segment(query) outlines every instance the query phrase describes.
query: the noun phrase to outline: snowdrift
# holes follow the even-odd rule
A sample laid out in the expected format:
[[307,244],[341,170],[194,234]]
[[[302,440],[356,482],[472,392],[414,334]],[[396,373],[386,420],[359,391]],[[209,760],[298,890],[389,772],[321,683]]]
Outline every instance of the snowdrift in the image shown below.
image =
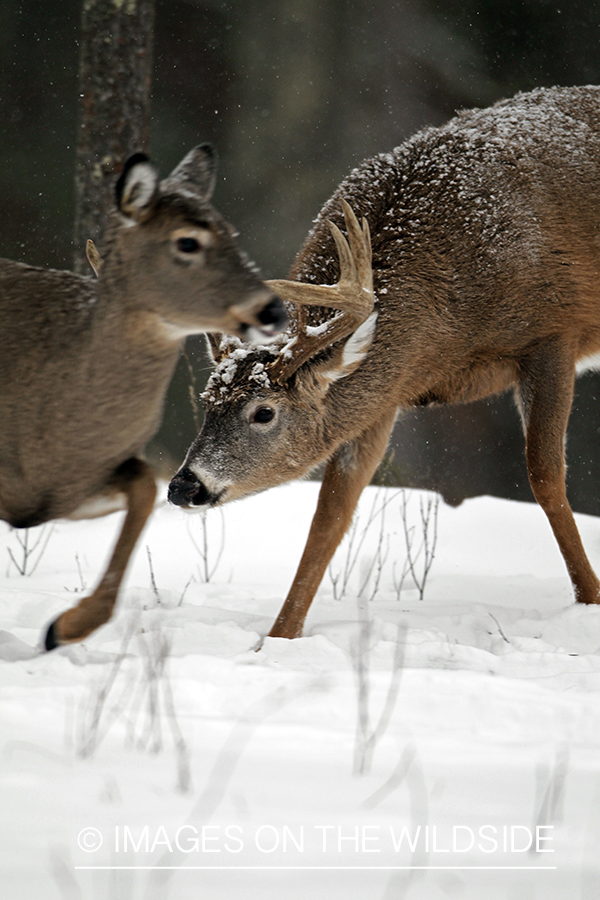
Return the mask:
[[[117,533],[118,517],[55,525],[23,535],[0,525],[4,576],[0,580],[0,691],[2,810],[0,818],[1,894],[14,900],[68,900],[214,897],[352,900],[361,898],[557,900],[600,897],[600,609],[574,606],[567,573],[544,515],[537,506],[481,497],[452,510],[423,493],[371,488],[364,492],[353,532],[341,547],[311,609],[304,637],[292,642],[265,638],[295,572],[316,502],[318,484],[291,484],[201,517],[164,506],[157,509],[137,549],[114,620],[80,645],[41,655],[36,647],[44,625],[95,583]],[[594,568],[600,572],[600,520],[576,517]],[[413,571],[406,565],[408,543]]]

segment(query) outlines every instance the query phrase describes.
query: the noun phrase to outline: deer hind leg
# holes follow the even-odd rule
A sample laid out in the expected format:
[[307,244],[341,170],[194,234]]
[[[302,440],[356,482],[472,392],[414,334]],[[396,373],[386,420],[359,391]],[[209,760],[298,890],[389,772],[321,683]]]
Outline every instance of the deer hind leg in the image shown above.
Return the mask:
[[521,363],[519,384],[516,392],[526,438],[526,456],[529,479],[535,498],[546,514],[558,543],[573,585],[576,601],[584,603],[600,603],[600,584],[588,560],[566,495],[564,447],[567,425],[572,402],[575,375],[574,354],[562,341],[556,339],[545,343]]
[[270,632],[271,637],[295,638],[301,635],[306,616],[326,569],[349,525],[361,492],[371,479],[386,449],[395,418],[395,409],[353,442],[342,446],[330,460],[326,468],[315,513],[305,548],[294,580],[284,604]]
[[107,569],[93,594],[85,598],[76,606],[61,614],[48,628],[44,643],[47,651],[64,644],[79,641],[110,619],[116,602],[118,591],[130,557],[142,530],[153,508],[156,496],[156,484],[150,465],[136,458],[131,458],[121,465],[115,472],[111,485],[126,495],[127,514]]

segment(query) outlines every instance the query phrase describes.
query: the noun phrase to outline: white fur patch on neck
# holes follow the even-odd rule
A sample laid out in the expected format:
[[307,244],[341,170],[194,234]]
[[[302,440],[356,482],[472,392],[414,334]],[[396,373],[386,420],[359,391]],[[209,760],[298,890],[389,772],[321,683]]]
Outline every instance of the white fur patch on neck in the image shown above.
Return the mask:
[[348,339],[345,344],[341,364],[342,372],[340,378],[347,374],[346,369],[354,370],[361,364],[372,345],[378,313],[375,310],[356,330]]
[[372,344],[378,312],[374,311],[356,330],[347,340],[344,346],[341,362],[333,368],[318,372],[318,377],[327,387],[336,381],[346,377],[356,370],[364,360]]

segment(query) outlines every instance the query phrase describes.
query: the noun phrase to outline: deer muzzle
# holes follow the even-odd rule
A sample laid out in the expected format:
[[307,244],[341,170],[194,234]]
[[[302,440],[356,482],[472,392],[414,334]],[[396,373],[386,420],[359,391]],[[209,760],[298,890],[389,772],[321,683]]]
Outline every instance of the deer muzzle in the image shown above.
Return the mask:
[[272,340],[285,329],[287,322],[287,314],[282,301],[278,296],[274,295],[269,302],[257,309],[242,307],[233,307],[231,311],[241,322],[236,330],[238,337],[245,341],[256,344],[266,343]]
[[184,466],[177,473],[170,482],[168,490],[168,500],[175,505],[184,508],[189,508],[213,505],[218,501],[220,493],[212,493],[188,467]]

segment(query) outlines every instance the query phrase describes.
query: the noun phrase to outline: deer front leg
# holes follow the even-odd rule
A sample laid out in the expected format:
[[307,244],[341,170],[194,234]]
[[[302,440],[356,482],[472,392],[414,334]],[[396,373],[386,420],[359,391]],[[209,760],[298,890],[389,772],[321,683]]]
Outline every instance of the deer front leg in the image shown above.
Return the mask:
[[293,583],[283,606],[269,634],[270,637],[294,638],[301,635],[307,613],[329,563],[349,526],[361,492],[371,479],[386,449],[395,418],[395,409],[352,443],[343,445],[330,460],[326,468],[321,488],[317,507],[311,526],[307,542]]
[[94,593],[84,599],[75,607],[61,614],[48,628],[44,643],[46,650],[51,650],[61,645],[81,640],[110,619],[115,605],[120,585],[133,549],[153,508],[156,496],[156,483],[150,465],[136,458],[130,458],[118,468],[111,482],[111,486],[127,495],[127,514],[107,569]]
[[529,479],[535,498],[546,514],[558,543],[573,585],[576,601],[584,603],[600,603],[600,584],[587,557],[566,495],[565,476],[564,442],[572,401],[575,374],[574,353],[557,338],[543,344],[522,363],[517,395],[526,437],[526,456]]

